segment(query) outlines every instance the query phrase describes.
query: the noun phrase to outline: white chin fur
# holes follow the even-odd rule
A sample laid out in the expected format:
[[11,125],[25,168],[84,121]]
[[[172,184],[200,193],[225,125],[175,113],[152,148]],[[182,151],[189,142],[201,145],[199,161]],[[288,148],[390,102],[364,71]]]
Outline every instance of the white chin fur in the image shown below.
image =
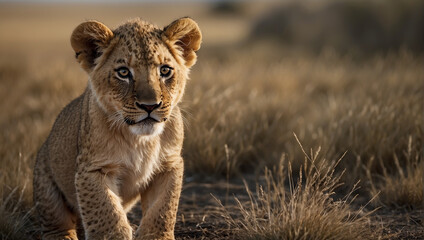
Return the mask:
[[164,123],[162,122],[158,123],[150,124],[152,123],[142,124],[144,123],[129,126],[130,131],[134,134],[137,135],[151,136],[155,136],[161,134],[164,128]]

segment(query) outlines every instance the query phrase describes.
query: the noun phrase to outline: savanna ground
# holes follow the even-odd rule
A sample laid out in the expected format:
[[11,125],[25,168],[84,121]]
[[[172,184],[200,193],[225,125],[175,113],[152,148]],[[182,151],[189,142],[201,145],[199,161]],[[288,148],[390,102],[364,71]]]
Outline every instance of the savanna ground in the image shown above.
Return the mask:
[[[182,106],[186,124],[186,136],[184,151],[186,174],[175,233],[177,239],[424,239],[424,148],[424,91],[423,42],[414,26],[403,35],[395,31],[394,36],[409,36],[406,46],[396,47],[396,40],[388,34],[384,43],[356,32],[342,32],[342,37],[334,35],[330,47],[321,47],[315,39],[330,22],[335,30],[324,35],[340,32],[331,17],[337,18],[337,14],[321,14],[330,17],[322,22],[307,18],[295,19],[306,11],[296,5],[285,7],[280,13],[287,17],[278,22],[268,11],[279,3],[244,4],[241,8],[223,4],[214,6],[190,3],[190,5],[162,4],[127,5],[17,4],[0,3],[0,235],[2,239],[38,239],[40,234],[32,206],[32,171],[35,155],[48,133],[56,116],[63,107],[85,89],[87,78],[74,59],[68,38],[75,26],[87,19],[97,19],[112,27],[131,17],[141,17],[162,26],[181,16],[190,16],[198,22],[204,34],[204,40],[197,65],[193,68]],[[255,34],[266,34],[264,23],[270,25],[281,22],[291,31],[286,41],[258,39]],[[364,29],[372,28],[372,11],[359,5],[353,7],[359,17],[353,23],[365,21]],[[384,16],[396,26],[396,9],[402,17],[411,16],[410,5],[393,8]],[[135,224],[140,220],[140,210],[136,208],[128,215]],[[414,19],[423,21],[422,10]],[[287,13],[298,11],[294,18]],[[414,42],[415,32],[418,36],[418,44]],[[404,1],[415,5],[420,1]],[[307,9],[320,8],[312,4]]]

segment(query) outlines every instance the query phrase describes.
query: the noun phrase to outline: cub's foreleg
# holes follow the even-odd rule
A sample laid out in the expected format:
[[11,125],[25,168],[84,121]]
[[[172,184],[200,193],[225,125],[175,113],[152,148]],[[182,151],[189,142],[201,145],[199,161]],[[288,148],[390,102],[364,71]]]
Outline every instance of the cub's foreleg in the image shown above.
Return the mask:
[[141,200],[143,216],[142,217],[141,223],[136,233],[136,239],[153,239],[170,240],[174,239],[174,229],[176,221],[176,217],[182,184],[183,172],[184,167],[182,158],[179,156],[169,160],[171,160],[172,166],[166,166],[164,172],[155,175],[152,182],[146,190],[141,193]]
[[113,174],[110,175],[103,172],[102,169],[97,169],[91,166],[84,164],[79,164],[75,180],[76,184],[77,197],[85,233],[86,239],[120,239],[124,240],[128,239],[132,239],[132,229],[129,224],[120,199],[112,189],[117,189],[113,178]]

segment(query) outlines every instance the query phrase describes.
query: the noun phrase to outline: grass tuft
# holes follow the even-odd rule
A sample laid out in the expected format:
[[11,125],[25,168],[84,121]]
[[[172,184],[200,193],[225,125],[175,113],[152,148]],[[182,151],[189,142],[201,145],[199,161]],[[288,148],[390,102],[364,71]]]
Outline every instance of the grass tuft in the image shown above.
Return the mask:
[[25,191],[26,191],[25,187],[20,190],[16,187],[5,197],[0,196],[0,239],[17,240],[25,239],[29,239],[30,231],[34,229],[33,223],[31,218],[32,214],[32,209],[28,210],[24,203]]
[[378,196],[375,200],[376,205],[380,205],[385,207],[392,208],[423,209],[424,207],[424,162],[422,159],[423,155],[413,150],[412,145],[412,138],[409,138],[408,150],[404,152],[404,159],[406,159],[404,166],[400,164],[399,158],[396,154],[392,157],[397,167],[394,173],[390,174],[382,162],[380,163],[383,170],[383,174],[373,178],[370,172],[368,170],[368,176],[370,180],[370,194]]
[[250,199],[246,204],[236,199],[241,217],[235,217],[233,213],[226,211],[223,205],[224,215],[229,225],[237,231],[241,239],[331,239],[382,239],[382,228],[377,226],[371,226],[370,212],[366,213],[363,206],[358,210],[353,210],[350,205],[355,199],[354,193],[357,188],[357,183],[347,195],[341,197],[335,196],[335,190],[340,186],[342,173],[335,173],[340,160],[331,162],[320,157],[320,147],[316,152],[311,151],[309,155],[304,151],[305,159],[300,171],[297,181],[294,180],[292,167],[289,161],[287,170],[285,170],[287,156],[283,155],[277,167],[273,171],[265,169],[265,186],[257,185],[255,193],[251,192],[246,183],[246,190]]

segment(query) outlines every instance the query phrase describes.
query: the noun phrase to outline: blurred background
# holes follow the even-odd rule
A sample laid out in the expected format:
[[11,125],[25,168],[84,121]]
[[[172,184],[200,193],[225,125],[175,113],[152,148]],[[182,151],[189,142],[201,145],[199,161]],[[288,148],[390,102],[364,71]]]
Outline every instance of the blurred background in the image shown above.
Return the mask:
[[25,45],[29,48],[39,48],[55,45],[59,47],[67,47],[70,31],[80,22],[89,19],[97,19],[112,27],[132,17],[140,17],[162,26],[181,16],[189,16],[198,21],[203,30],[205,47],[227,44],[251,43],[261,41],[272,41],[287,48],[300,48],[317,53],[330,48],[342,53],[350,52],[365,55],[392,52],[404,49],[420,54],[423,50],[424,28],[424,2],[417,0],[398,1],[394,0],[352,0],[334,1],[330,0],[278,1],[204,1],[128,1],[94,0],[90,1],[42,0],[30,0],[6,1],[2,0],[1,5],[1,52],[7,51],[18,45]]

